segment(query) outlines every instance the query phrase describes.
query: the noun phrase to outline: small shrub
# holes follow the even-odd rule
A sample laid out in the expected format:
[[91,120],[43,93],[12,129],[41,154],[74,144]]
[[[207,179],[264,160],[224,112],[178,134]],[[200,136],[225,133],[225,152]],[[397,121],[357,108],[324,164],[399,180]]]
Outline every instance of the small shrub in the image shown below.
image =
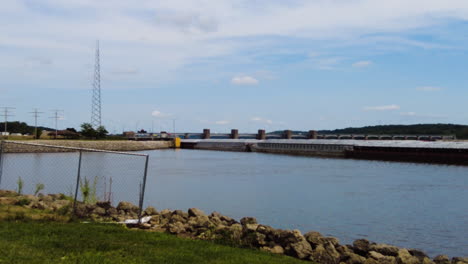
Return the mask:
[[17,181],[17,193],[21,195],[22,194],[24,182],[20,176]]
[[97,202],[96,193],[96,188],[98,177],[95,177],[93,184],[91,184],[89,180],[86,178],[84,178],[84,182],[80,181],[80,190],[83,198],[83,202],[86,203],[92,204]]
[[26,198],[24,198],[20,199],[17,203],[17,205],[21,206],[25,206],[30,204],[31,202],[31,200]]
[[36,195],[45,188],[44,184],[40,183],[39,183],[37,184],[36,185],[34,195],[34,196],[38,196]]

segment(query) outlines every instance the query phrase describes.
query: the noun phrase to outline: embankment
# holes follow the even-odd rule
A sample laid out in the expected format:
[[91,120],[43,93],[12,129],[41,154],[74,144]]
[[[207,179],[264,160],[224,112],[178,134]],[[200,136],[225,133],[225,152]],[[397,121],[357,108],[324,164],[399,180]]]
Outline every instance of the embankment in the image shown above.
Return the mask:
[[[97,141],[89,140],[37,140],[33,141],[6,141],[4,144],[4,153],[34,153],[57,152],[67,152],[67,150],[44,146],[39,146],[42,145],[59,146],[77,148],[83,148],[114,151],[140,151],[147,150],[166,149],[173,146],[173,141],[115,141],[95,140]],[[39,145],[32,145],[37,144]]]
[[[145,219],[143,224],[130,224],[134,227],[159,232],[165,232],[184,237],[222,242],[235,246],[255,248],[272,253],[288,255],[303,260],[324,264],[468,264],[468,258],[456,257],[450,259],[445,255],[439,255],[431,259],[428,255],[419,250],[402,248],[390,245],[374,243],[364,239],[358,239],[351,245],[342,245],[337,238],[322,236],[319,232],[312,231],[303,235],[299,230],[283,230],[260,224],[253,217],[244,217],[239,222],[229,217],[216,212],[209,215],[198,209],[192,208],[186,212],[179,210],[172,211],[167,209],[158,212],[154,207],[148,207],[143,213]],[[19,206],[24,206],[28,208],[69,214],[72,210],[71,201],[63,195],[31,195],[21,196],[11,191],[0,191],[0,205]],[[99,202],[95,204],[88,204],[78,203],[75,212],[76,217],[98,221],[121,221],[138,217],[139,207],[127,202],[120,202],[117,207],[113,207],[109,202]],[[440,243],[448,243],[448,241],[440,241]]]

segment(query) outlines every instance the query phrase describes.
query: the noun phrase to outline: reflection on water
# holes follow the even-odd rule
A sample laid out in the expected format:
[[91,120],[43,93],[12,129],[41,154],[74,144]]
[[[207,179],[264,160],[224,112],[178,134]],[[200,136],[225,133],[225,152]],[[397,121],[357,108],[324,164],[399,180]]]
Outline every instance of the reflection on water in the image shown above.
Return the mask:
[[[468,255],[468,167],[355,160],[314,158],[253,153],[221,152],[189,150],[147,151],[150,155],[150,163],[145,203],[159,208],[183,209],[198,207],[206,212],[217,211],[238,219],[244,216],[256,216],[259,222],[279,228],[297,228],[304,232],[314,230],[337,237],[344,243],[349,243],[358,238],[366,238],[373,241],[421,249],[433,256],[437,254]],[[137,201],[138,185],[142,174],[140,165],[133,160],[129,162],[121,158],[116,162],[114,157],[106,157],[106,162],[95,155],[93,163],[88,163],[88,175],[99,169],[106,175],[114,175],[114,201],[123,200]],[[57,174],[44,169],[45,162],[31,156],[46,157],[57,156],[64,160],[54,163],[55,168],[61,171],[59,180],[56,176],[53,182],[62,181],[61,186],[76,178],[76,170],[69,168],[73,163],[71,154],[21,154],[7,157],[14,161],[8,171],[36,171],[43,181]],[[2,188],[7,181],[14,185],[15,180],[3,179]]]

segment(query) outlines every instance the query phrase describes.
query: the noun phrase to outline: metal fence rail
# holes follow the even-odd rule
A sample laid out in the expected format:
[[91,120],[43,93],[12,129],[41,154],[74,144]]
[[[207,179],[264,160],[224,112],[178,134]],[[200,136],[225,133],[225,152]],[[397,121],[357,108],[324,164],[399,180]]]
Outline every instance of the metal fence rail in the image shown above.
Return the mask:
[[0,146],[0,189],[11,189],[21,193],[30,194],[36,194],[41,193],[46,194],[59,193],[66,194],[73,198],[73,211],[74,213],[78,202],[87,203],[94,203],[98,201],[112,202],[117,201],[128,201],[138,205],[139,209],[138,215],[140,219],[143,211],[149,156],[147,154],[69,147],[14,141],[1,141]]

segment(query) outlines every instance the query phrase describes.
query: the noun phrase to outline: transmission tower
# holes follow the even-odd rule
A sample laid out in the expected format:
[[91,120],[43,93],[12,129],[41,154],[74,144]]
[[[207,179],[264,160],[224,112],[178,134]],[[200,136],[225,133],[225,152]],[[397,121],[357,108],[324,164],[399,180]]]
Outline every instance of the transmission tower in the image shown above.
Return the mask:
[[13,109],[16,109],[12,107],[0,107],[2,110],[0,115],[2,115],[3,116],[5,121],[4,128],[5,136],[7,132],[7,127],[8,117],[13,116],[11,113]]
[[58,133],[58,120],[63,118],[64,117],[58,114],[62,113],[63,115],[63,110],[52,110],[53,114],[53,116],[48,118],[56,119],[55,120],[55,139],[57,139]]
[[96,48],[95,63],[94,72],[93,89],[92,102],[91,125],[96,128],[101,125],[101,95],[100,72],[100,58],[99,41],[97,41],[96,44]]
[[37,139],[37,120],[41,113],[42,113],[44,112],[39,112],[38,109],[34,109],[33,112],[30,112],[33,116],[35,120],[35,124],[34,139]]

